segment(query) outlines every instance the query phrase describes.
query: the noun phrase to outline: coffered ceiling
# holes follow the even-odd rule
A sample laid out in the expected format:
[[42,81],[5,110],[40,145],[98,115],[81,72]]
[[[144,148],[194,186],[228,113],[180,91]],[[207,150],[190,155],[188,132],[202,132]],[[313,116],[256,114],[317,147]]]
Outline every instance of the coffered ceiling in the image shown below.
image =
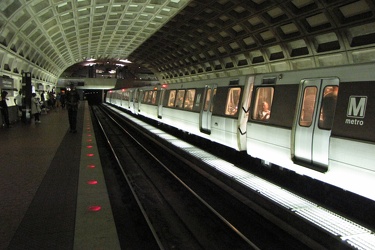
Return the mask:
[[375,61],[375,3],[371,0],[288,0],[138,0],[0,0],[0,71],[18,74],[22,71],[32,71],[35,78],[47,81],[56,81],[65,69],[74,64],[91,58],[116,60],[127,59],[138,65],[146,67],[157,75],[161,81],[174,82],[231,75],[264,72],[271,72],[371,62]]
[[141,44],[160,28],[188,3],[188,0],[134,0],[130,1],[122,0],[0,0],[0,45],[14,56],[3,55],[3,61],[2,68],[4,64],[12,70],[16,67],[18,73],[21,70],[30,71],[30,67],[19,64],[31,62],[34,76],[45,71],[57,77],[68,67],[76,63],[90,58],[101,59],[125,59]]

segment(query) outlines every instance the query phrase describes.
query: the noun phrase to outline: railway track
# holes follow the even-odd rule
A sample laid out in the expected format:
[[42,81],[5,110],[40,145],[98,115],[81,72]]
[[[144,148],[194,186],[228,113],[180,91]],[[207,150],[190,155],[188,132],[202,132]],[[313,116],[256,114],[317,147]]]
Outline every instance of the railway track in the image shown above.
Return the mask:
[[153,236],[148,238],[152,245],[157,246],[161,249],[272,249],[299,249],[308,247],[287,233],[274,226],[268,221],[248,207],[244,201],[233,196],[229,187],[222,187],[223,183],[200,169],[196,162],[189,159],[182,159],[177,149],[158,141],[152,140],[152,136],[144,136],[144,131],[140,131],[111,114],[95,106],[93,110],[115,159],[110,165],[116,164],[122,170],[117,170],[130,188],[124,188],[128,193],[120,195],[129,197],[130,191],[136,202],[131,202],[134,206],[139,207],[144,219],[144,223],[134,222],[129,224],[137,227],[135,231],[150,232]]
[[[122,183],[118,189],[122,190],[113,203],[126,196],[126,204],[132,204],[130,211],[136,211],[135,207],[140,207],[143,214],[137,218],[146,218],[146,223],[139,223],[140,219],[132,223],[137,232],[151,232],[146,241],[144,237],[133,242],[152,243],[160,249],[276,249],[320,249],[329,248],[346,249],[352,248],[339,237],[326,232],[305,220],[295,216],[291,210],[282,209],[277,205],[260,197],[258,191],[251,192],[247,189],[243,189],[228,177],[224,177],[206,166],[204,152],[196,158],[179,147],[172,146],[184,143],[167,134],[161,136],[162,131],[144,124],[140,127],[127,119],[119,112],[100,106],[95,106],[93,110],[105,135],[105,141],[111,145],[114,160],[109,165],[120,165],[117,169],[117,179],[122,179]],[[119,209],[117,221],[124,221],[123,210]],[[123,235],[124,244],[129,244],[129,238],[137,237]],[[128,202],[131,196],[135,198],[136,202]],[[114,183],[113,178],[106,182]],[[138,246],[133,248],[125,247],[129,249],[141,248]],[[119,226],[126,228],[130,226]]]

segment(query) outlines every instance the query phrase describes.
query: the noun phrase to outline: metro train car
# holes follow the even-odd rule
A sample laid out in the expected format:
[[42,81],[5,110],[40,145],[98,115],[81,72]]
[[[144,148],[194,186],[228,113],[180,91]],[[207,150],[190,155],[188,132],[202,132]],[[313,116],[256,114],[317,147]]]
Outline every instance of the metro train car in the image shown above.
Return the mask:
[[372,188],[375,178],[375,113],[375,77],[374,64],[365,64],[317,69],[248,75],[244,76],[203,80],[191,82],[107,91],[106,102],[123,108],[137,115],[144,116],[162,123],[240,151],[245,151],[253,157],[261,159],[264,165],[274,164],[368,198],[375,201],[375,193]]
[[[151,86],[133,89],[112,90],[107,93],[106,101],[115,105],[120,106],[136,114],[160,121],[160,122],[183,130],[187,132],[219,143],[238,150],[246,150],[246,133],[241,132],[246,130],[246,125],[248,114],[249,99],[241,96],[249,95],[250,87],[250,78],[244,76],[236,79],[229,83],[225,80],[221,81],[211,80],[196,82],[190,82],[186,84],[177,84],[164,86]],[[217,103],[212,102],[215,96]],[[237,109],[239,104],[243,108]]]

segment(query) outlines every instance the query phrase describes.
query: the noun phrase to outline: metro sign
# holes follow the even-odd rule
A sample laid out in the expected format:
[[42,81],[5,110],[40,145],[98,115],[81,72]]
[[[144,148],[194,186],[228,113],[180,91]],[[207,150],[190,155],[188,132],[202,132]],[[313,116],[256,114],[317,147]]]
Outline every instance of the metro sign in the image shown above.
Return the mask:
[[348,117],[345,121],[346,124],[357,125],[358,125],[362,126],[364,123],[363,118],[365,117],[365,113],[367,104],[367,96],[350,96],[349,99],[347,111],[347,117]]

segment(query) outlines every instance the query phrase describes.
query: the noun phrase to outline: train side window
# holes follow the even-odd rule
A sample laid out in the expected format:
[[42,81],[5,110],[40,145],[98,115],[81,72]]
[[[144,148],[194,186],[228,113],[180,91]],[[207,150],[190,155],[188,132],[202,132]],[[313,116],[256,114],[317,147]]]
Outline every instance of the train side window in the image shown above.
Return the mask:
[[143,101],[141,102],[146,103],[147,103],[148,97],[149,92],[148,91],[144,91]]
[[176,97],[176,90],[171,90],[169,94],[168,105],[168,107],[174,107],[174,105]]
[[208,111],[210,101],[211,97],[211,91],[212,91],[211,89],[207,89],[205,101],[204,107],[204,111]]
[[190,89],[186,91],[186,93],[184,103],[184,109],[192,110],[193,108],[195,94],[196,90],[194,89]]
[[139,91],[134,91],[133,94],[133,102],[138,102],[138,99]]
[[157,96],[157,91],[152,91],[151,102],[152,104],[156,104]]
[[194,110],[199,110],[200,108],[201,101],[202,95],[202,93],[198,92],[196,95],[194,107]]
[[330,130],[332,128],[334,116],[337,100],[338,91],[339,87],[337,86],[326,86],[323,93],[323,97],[321,105],[320,113],[320,117],[318,126],[322,129],[326,129]]
[[312,123],[314,111],[315,103],[316,102],[317,88],[312,86],[313,87],[306,87],[304,91],[303,99],[302,108],[300,116],[299,125],[305,127],[309,127]]
[[170,90],[164,90],[162,93],[161,98],[162,102],[162,106],[165,107],[169,106],[168,105]]
[[213,99],[211,104],[210,111],[211,112],[213,112],[214,106],[215,97],[217,92],[217,88],[214,88],[212,98]]
[[185,90],[178,90],[177,95],[175,106],[177,108],[183,108],[183,103],[185,94]]
[[273,87],[260,87],[256,89],[256,95],[254,103],[254,108],[252,116],[252,119],[255,120],[267,121],[271,117],[272,101],[273,101],[274,89]]
[[147,99],[147,103],[151,103],[152,95],[153,91],[147,91],[148,93]]
[[230,88],[228,92],[226,105],[225,114],[226,115],[228,115],[233,116],[237,114],[238,108],[238,104],[240,99],[241,89],[242,88],[236,87],[234,88]]
[[151,104],[152,102],[153,92],[155,91],[149,91],[149,93],[147,103]]
[[139,98],[140,91],[135,91],[133,98],[134,98],[134,102],[138,102],[138,98]]

